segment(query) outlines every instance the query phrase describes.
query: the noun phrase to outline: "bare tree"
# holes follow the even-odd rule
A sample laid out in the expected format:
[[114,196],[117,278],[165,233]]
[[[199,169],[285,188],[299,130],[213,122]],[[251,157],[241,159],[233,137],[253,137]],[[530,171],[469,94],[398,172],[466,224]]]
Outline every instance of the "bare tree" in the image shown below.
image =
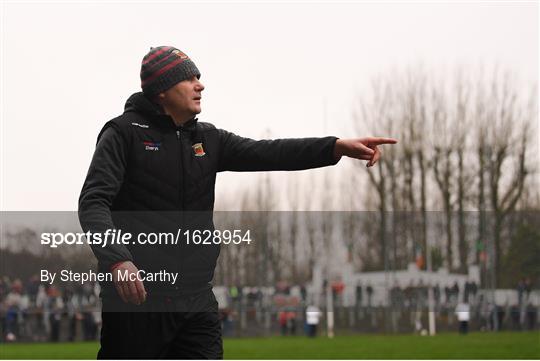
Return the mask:
[[289,222],[290,226],[289,233],[289,239],[291,262],[290,261],[291,269],[291,278],[294,283],[298,283],[299,280],[297,268],[298,258],[298,242],[300,222],[299,212],[300,206],[300,190],[299,183],[297,178],[290,178],[289,183],[288,196],[290,212],[290,217]]
[[465,203],[468,197],[466,186],[472,179],[471,175],[465,170],[465,153],[468,149],[468,145],[470,122],[469,118],[470,114],[469,102],[470,96],[470,85],[464,78],[463,72],[460,71],[456,76],[456,103],[454,136],[458,144],[455,150],[457,158],[457,168],[458,172],[456,181],[458,229],[459,271],[463,273],[466,273],[469,249],[466,237],[467,233],[465,219]]
[[529,166],[526,158],[531,140],[530,131],[536,116],[536,103],[533,99],[526,104],[518,95],[518,91],[510,73],[495,69],[491,82],[487,98],[479,100],[485,102],[485,114],[490,123],[486,133],[487,137],[487,144],[482,153],[484,159],[480,162],[485,165],[488,177],[487,183],[490,207],[493,213],[491,232],[493,238],[496,280],[500,280],[501,264],[503,253],[507,244],[503,243],[503,233],[506,221],[510,213],[514,211],[519,200],[523,193],[529,171]]
[[454,185],[452,176],[454,167],[453,162],[453,152],[457,145],[455,138],[451,136],[452,132],[451,128],[452,126],[448,113],[448,109],[442,84],[432,88],[431,92],[433,129],[433,137],[436,141],[431,161],[434,174],[434,178],[440,192],[444,214],[445,222],[446,244],[446,266],[450,271],[453,267],[453,238],[452,217],[454,209],[453,206]]
[[[359,112],[354,114],[356,128],[359,133],[365,125],[375,133],[379,132],[387,134],[393,134],[394,119],[391,113],[392,97],[392,91],[391,84],[381,77],[378,77],[371,82],[371,98],[361,99]],[[386,270],[388,263],[388,251],[391,249],[388,242],[388,219],[389,209],[387,193],[388,189],[388,182],[390,178],[394,178],[396,174],[391,174],[396,167],[387,164],[387,162],[396,160],[391,156],[394,154],[386,154],[381,159],[378,167],[367,171],[368,178],[370,184],[375,190],[378,197],[377,207],[379,218],[379,234],[377,238],[379,247],[375,247],[380,250],[377,258],[383,265]],[[356,163],[359,167],[361,163]]]

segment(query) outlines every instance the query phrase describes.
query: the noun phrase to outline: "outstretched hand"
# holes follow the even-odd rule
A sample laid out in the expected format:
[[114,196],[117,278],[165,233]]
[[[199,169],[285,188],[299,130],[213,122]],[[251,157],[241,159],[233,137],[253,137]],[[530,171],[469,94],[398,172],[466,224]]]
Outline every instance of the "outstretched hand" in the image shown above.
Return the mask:
[[381,157],[381,152],[377,145],[390,144],[396,144],[398,140],[391,138],[368,137],[366,138],[344,139],[337,139],[334,150],[334,156],[337,161],[343,156],[345,156],[361,160],[368,160],[366,166],[369,167],[373,166]]

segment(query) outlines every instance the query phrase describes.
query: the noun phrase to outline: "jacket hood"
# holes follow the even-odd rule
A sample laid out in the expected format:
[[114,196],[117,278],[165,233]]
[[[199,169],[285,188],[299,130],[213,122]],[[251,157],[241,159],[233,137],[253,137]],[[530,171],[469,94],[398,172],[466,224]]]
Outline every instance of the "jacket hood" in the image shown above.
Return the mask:
[[185,129],[189,131],[195,131],[198,120],[196,117],[188,121],[180,127],[175,126],[172,118],[163,112],[163,109],[158,105],[153,102],[141,92],[138,92],[131,95],[126,102],[124,109],[124,113],[131,112],[135,112],[147,116],[152,121],[177,128]]
[[132,111],[149,115],[156,115],[163,114],[161,109],[158,105],[154,103],[149,99],[142,92],[138,92],[131,95],[126,102],[124,109],[124,113]]

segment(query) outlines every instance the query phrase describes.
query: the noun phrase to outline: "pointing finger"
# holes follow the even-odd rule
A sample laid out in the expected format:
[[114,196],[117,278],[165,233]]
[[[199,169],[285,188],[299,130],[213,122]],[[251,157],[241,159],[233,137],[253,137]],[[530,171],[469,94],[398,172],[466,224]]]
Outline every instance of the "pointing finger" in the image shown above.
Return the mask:
[[398,141],[396,139],[392,138],[382,138],[376,137],[378,138],[368,138],[368,140],[371,144],[375,145],[388,144],[396,144]]

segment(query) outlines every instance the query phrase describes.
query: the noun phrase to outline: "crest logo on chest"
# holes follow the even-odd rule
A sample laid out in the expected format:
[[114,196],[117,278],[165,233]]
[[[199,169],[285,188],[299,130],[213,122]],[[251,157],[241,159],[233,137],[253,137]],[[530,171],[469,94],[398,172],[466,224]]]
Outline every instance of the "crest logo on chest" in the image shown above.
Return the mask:
[[192,150],[193,148],[194,154],[195,156],[200,157],[204,156],[206,154],[203,147],[202,143],[196,143],[192,145]]

